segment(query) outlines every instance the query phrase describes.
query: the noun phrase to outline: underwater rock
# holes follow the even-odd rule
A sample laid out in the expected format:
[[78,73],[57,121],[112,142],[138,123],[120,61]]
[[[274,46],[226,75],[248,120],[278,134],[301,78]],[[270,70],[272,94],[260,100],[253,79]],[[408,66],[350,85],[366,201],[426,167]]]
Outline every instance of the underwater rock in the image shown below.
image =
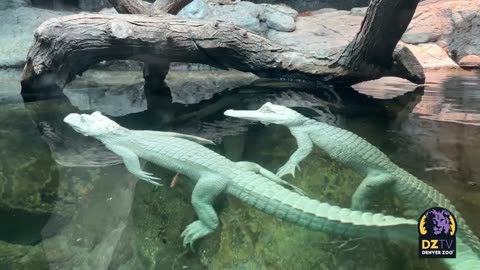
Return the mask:
[[459,60],[458,64],[463,68],[479,68],[480,66],[480,56],[474,55],[467,55]]

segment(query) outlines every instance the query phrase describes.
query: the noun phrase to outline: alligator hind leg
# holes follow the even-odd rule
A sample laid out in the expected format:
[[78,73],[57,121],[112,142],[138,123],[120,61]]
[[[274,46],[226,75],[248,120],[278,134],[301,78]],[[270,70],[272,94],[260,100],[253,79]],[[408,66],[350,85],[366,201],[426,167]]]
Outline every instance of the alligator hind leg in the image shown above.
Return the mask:
[[183,243],[184,247],[190,246],[193,250],[193,243],[197,240],[213,232],[218,227],[219,221],[218,217],[212,205],[217,196],[223,192],[227,186],[227,182],[216,175],[208,175],[210,176],[205,176],[199,179],[192,192],[192,204],[199,219],[188,225],[181,235],[183,238]]
[[361,183],[357,188],[352,197],[352,203],[351,208],[354,210],[367,210],[371,202],[373,196],[378,193],[381,189],[385,188],[389,185],[393,184],[394,179],[391,175],[384,173],[378,172],[373,173],[369,173],[365,179]]
[[253,162],[243,161],[239,161],[241,162],[236,162],[236,164],[246,170],[254,172],[259,174],[280,185],[287,187],[300,194],[301,195],[305,195],[305,193],[299,188],[293,185],[282,179],[270,171],[257,164]]

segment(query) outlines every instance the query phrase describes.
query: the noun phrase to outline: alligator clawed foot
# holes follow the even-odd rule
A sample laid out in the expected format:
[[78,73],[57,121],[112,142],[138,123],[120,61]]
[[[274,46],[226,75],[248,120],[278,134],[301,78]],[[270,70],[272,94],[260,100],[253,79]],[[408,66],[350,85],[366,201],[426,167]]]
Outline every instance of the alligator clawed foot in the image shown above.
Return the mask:
[[277,176],[282,177],[288,174],[291,174],[293,178],[294,176],[295,178],[295,170],[298,165],[287,163],[286,164],[279,168],[278,173],[277,171]]
[[155,181],[160,181],[161,179],[157,177],[156,177],[152,175],[154,174],[143,171],[140,171],[135,173],[135,176],[142,180],[152,184],[156,186],[161,186],[163,185]]
[[189,246],[192,251],[194,251],[193,245],[195,241],[213,232],[213,230],[212,230],[206,226],[199,220],[196,221],[188,225],[184,231],[182,232],[181,237],[183,237],[183,245],[185,248]]

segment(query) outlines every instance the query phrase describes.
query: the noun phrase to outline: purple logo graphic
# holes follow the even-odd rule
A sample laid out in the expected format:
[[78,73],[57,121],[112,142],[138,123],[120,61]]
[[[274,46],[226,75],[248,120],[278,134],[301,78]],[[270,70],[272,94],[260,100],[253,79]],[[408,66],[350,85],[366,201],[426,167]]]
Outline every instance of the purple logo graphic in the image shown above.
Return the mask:
[[456,249],[455,237],[456,229],[456,221],[452,213],[446,209],[439,207],[435,207],[427,210],[421,215],[418,225],[419,237],[419,253],[421,258],[456,258],[455,248]]
[[433,223],[433,232],[436,236],[442,233],[447,234],[451,231],[451,227],[450,220],[449,221],[450,212],[446,210],[442,210],[438,211],[434,209],[430,209],[426,214],[427,219],[430,219]]

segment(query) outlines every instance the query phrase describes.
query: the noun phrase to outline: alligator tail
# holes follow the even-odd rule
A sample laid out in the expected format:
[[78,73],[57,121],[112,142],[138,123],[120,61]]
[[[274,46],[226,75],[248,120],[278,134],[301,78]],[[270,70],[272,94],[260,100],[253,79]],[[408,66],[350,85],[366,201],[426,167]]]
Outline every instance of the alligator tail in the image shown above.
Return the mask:
[[412,208],[413,207],[417,208],[422,207],[426,210],[432,207],[441,207],[450,211],[456,219],[459,229],[457,234],[457,238],[461,238],[465,245],[469,246],[480,257],[480,241],[468,225],[454,205],[441,193],[437,190],[399,167],[397,174],[397,179],[401,179],[400,184],[395,186],[396,193],[403,197],[405,202],[413,202]]
[[242,177],[243,180],[234,180],[228,190],[228,192],[248,204],[260,210],[283,220],[317,231],[330,232],[338,234],[352,236],[368,236],[372,237],[397,239],[414,241],[417,237],[417,221],[403,218],[384,215],[380,213],[361,212],[328,204],[300,195],[255,174],[249,174],[249,177]]

